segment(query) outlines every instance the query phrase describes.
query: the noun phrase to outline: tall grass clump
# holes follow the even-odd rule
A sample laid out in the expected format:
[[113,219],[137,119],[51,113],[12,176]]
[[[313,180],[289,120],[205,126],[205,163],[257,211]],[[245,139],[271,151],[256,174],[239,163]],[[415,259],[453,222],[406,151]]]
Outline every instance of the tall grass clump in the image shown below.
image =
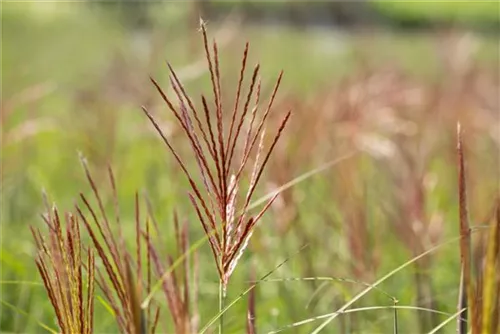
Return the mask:
[[[135,250],[128,247],[122,230],[115,177],[110,167],[108,172],[114,209],[114,227],[106,211],[104,197],[100,192],[88,168],[86,160],[82,158],[83,167],[94,196],[95,204],[81,192],[81,202],[75,205],[76,214],[66,213],[66,231],[64,231],[58,211],[55,207],[43,217],[48,229],[48,236],[44,237],[38,229],[31,228],[38,251],[36,263],[55,313],[61,333],[93,333],[94,303],[95,285],[104,295],[104,303],[115,319],[121,333],[154,333],[158,330],[160,315],[160,304],[155,302],[142,307],[141,303],[143,298],[151,293],[154,280],[161,280],[162,287],[175,332],[183,334],[196,332],[198,327],[197,295],[198,266],[196,252],[194,264],[185,255],[182,259],[180,269],[174,270],[174,261],[171,255],[166,256],[166,263],[162,260],[165,256],[158,251],[153,236],[161,236],[158,224],[154,217],[148,200],[148,216],[143,220],[140,209],[139,196],[136,192],[134,204],[135,214]],[[174,220],[175,235],[178,256],[187,254],[190,248],[187,221],[181,227],[176,214]],[[79,226],[83,224],[90,239],[91,245],[83,245]],[[96,253],[103,266],[96,269],[94,254]],[[86,254],[86,261],[81,254]]]

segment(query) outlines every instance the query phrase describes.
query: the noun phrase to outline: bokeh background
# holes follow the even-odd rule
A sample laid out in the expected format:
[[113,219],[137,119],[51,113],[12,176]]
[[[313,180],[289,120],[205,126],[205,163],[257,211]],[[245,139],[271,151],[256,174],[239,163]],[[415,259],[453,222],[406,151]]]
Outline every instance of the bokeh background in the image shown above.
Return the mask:
[[[104,191],[109,191],[105,175],[108,162],[116,173],[125,231],[132,241],[134,191],[147,192],[163,230],[165,250],[174,249],[172,218],[174,209],[189,223],[192,241],[204,236],[186,197],[187,182],[139,107],[146,105],[155,112],[161,124],[181,152],[189,147],[149,80],[149,75],[168,85],[167,61],[172,64],[189,92],[197,99],[201,93],[211,93],[199,25],[200,16],[207,22],[209,35],[218,41],[224,93],[231,104],[245,42],[250,42],[249,63],[261,63],[264,97],[268,95],[281,68],[285,74],[275,107],[277,116],[291,108],[294,116],[266,170],[258,195],[263,196],[282,185],[333,160],[350,156],[283,192],[259,226],[232,279],[228,298],[235,298],[248,284],[249,277],[261,277],[289,256],[290,261],[273,274],[272,278],[335,277],[370,283],[425,250],[458,235],[456,124],[460,120],[464,130],[471,218],[474,226],[487,223],[500,188],[499,59],[500,8],[498,1],[402,2],[367,1],[345,2],[248,1],[134,2],[2,2],[1,209],[1,333],[42,333],[39,321],[56,328],[54,317],[33,260],[35,252],[29,226],[42,226],[42,190],[62,209],[71,210],[80,192],[90,193],[77,154],[84,154]],[[261,283],[256,292],[256,321],[259,332],[265,333],[301,320],[334,311],[365,286],[350,282],[293,281]],[[404,305],[425,307],[452,314],[456,311],[459,281],[459,245],[453,242],[392,277],[380,287]],[[387,333],[393,329],[393,310],[374,310],[341,316],[329,326],[327,332],[352,333]],[[218,281],[208,244],[199,249],[200,264],[199,321],[204,325],[216,312]],[[410,310],[400,312],[400,333],[427,332],[448,316]],[[225,318],[228,334],[244,331],[247,305],[243,299],[229,310]],[[114,321],[102,304],[97,303],[96,332],[116,332]],[[385,295],[371,291],[355,307],[393,305]],[[307,333],[317,322],[287,329],[291,333]],[[480,250],[482,237],[479,229],[474,242]],[[456,331],[453,323],[443,329],[443,334]],[[164,326],[168,332],[170,318],[165,313]]]

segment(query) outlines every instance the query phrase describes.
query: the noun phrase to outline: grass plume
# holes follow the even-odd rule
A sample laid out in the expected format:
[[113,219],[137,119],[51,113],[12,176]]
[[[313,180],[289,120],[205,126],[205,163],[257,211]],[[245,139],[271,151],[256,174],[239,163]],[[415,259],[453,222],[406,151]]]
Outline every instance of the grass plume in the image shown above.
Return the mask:
[[95,269],[94,251],[90,249],[85,250],[82,244],[78,217],[70,213],[64,215],[65,225],[61,219],[58,209],[54,205],[52,209],[48,208],[48,214],[43,217],[48,229],[48,234],[45,238],[41,231],[33,227],[31,228],[37,250],[37,254],[35,262],[56,316],[59,328],[62,333],[76,333],[89,334],[93,333],[94,303],[94,295],[95,285],[94,281]]
[[[266,126],[282,76],[280,72],[267,106],[259,117],[260,79],[257,83],[260,65],[256,65],[253,71],[247,96],[241,109],[240,100],[247,62],[249,46],[247,42],[243,55],[234,106],[228,115],[222,104],[220,65],[217,43],[209,44],[205,24],[202,20],[200,24],[203,38],[203,42],[212,85],[213,99],[212,110],[205,96],[201,96],[202,110],[198,109],[180,81],[172,67],[168,64],[171,85],[179,105],[177,109],[156,81],[151,79],[155,87],[183,130],[191,146],[202,184],[196,182],[194,176],[162,130],[150,112],[143,106],[143,110],[162,138],[187,178],[191,187],[189,198],[208,238],[220,279],[220,310],[224,307],[223,302],[230,277],[245,249],[256,225],[278,195],[273,196],[257,215],[248,217],[247,213],[252,197],[261,178],[265,167],[278,140],[290,117],[290,111],[286,114],[277,130],[267,151],[264,150]],[[238,199],[247,167],[251,170],[248,180],[249,184],[242,204],[238,209]],[[255,152],[254,162],[249,167],[252,153]],[[225,122],[226,117],[230,119],[229,124]],[[250,111],[252,100],[255,104]]]

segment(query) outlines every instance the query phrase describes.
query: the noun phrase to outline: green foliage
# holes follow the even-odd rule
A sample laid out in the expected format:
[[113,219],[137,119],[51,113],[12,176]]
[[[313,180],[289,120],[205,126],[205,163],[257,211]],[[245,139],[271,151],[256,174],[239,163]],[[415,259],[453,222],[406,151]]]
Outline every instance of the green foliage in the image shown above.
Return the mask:
[[490,1],[478,1],[474,0],[456,1],[410,1],[412,2],[396,1],[370,0],[374,7],[382,14],[396,20],[405,21],[439,23],[463,23],[489,25],[494,25],[498,26],[500,22],[500,2],[496,0]]

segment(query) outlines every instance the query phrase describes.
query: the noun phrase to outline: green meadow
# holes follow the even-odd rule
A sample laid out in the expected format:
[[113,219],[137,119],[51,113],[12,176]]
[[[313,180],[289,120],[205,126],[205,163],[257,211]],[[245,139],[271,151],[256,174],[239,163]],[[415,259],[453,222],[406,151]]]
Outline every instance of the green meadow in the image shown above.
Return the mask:
[[[500,80],[498,34],[463,28],[404,32],[385,27],[351,30],[246,24],[235,15],[206,23],[210,54],[215,54],[210,43],[217,41],[221,87],[214,89],[198,18],[191,5],[156,3],[148,10],[149,23],[132,27],[125,23],[138,8],[123,12],[114,7],[74,3],[2,3],[2,19],[0,331],[4,333],[64,333],[35,261],[41,254],[30,227],[39,229],[47,245],[61,237],[51,230],[52,219],[46,214],[56,205],[62,223],[67,212],[77,218],[83,259],[93,248],[96,282],[91,315],[94,333],[123,333],[138,311],[147,330],[135,329],[134,333],[216,333],[222,321],[222,333],[319,333],[456,333],[461,282],[462,254],[469,254],[471,275],[464,283],[473,289],[469,304],[483,312],[469,315],[469,325],[475,329],[498,328],[493,316],[500,308],[500,255],[498,251],[499,165],[500,132],[498,95]],[[226,210],[245,210],[242,229],[259,216],[247,245],[237,245],[243,250],[231,273],[221,311],[219,263],[190,195],[195,197],[194,187],[142,108],[146,107],[184,165],[203,198],[215,199],[213,205],[220,210],[221,239]],[[201,95],[205,96],[212,122],[219,118],[216,111],[219,100],[223,130],[213,127],[224,145],[235,138],[235,162],[223,178],[219,175],[210,140],[201,150],[216,181],[212,187],[199,171],[201,162],[189,137],[193,134],[204,144],[202,132],[182,128],[190,109],[186,99],[180,104],[167,63],[171,66],[208,130]],[[140,286],[132,295],[113,306],[106,291],[120,301],[108,275],[106,264],[95,245],[113,240],[120,244],[115,253],[131,262],[133,275],[118,284]],[[264,115],[281,69],[284,74],[269,114],[263,123],[264,137],[257,139],[239,183],[235,202],[216,194],[229,192],[231,176],[237,174],[239,161],[245,157],[245,139],[259,86],[258,118]],[[246,41],[249,45],[237,121],[252,83],[253,66],[260,64],[247,115],[242,117],[241,133],[229,136]],[[432,13],[476,23],[473,15],[497,22],[493,6],[467,4],[472,9],[450,12],[444,4]],[[430,15],[422,6],[409,13],[401,6],[375,1],[377,10],[409,20]],[[253,186],[252,166],[262,164],[270,147],[274,147],[246,207],[247,190]],[[100,203],[110,222],[110,234],[92,238],[77,206],[95,233],[103,222]],[[177,119],[149,78],[156,80],[182,116]],[[456,123],[462,125],[460,151],[465,161],[465,171],[460,169]],[[45,257],[50,272],[51,258],[58,267],[57,250],[50,248]],[[86,260],[81,280],[88,289],[89,269]],[[274,194],[278,195],[260,218],[259,214]],[[76,308],[73,293],[65,308]],[[126,278],[125,266],[112,269]],[[483,302],[488,294],[496,297],[487,306]],[[74,252],[68,242],[59,252]],[[108,167],[112,168],[115,186],[110,183]],[[123,309],[124,325],[114,308]],[[94,207],[98,217],[95,222],[88,207]],[[92,184],[99,190],[101,202],[96,199]],[[470,237],[460,227],[470,224]],[[158,255],[159,270],[150,251]],[[143,253],[136,254],[138,241]],[[85,170],[93,176],[90,184]]]

